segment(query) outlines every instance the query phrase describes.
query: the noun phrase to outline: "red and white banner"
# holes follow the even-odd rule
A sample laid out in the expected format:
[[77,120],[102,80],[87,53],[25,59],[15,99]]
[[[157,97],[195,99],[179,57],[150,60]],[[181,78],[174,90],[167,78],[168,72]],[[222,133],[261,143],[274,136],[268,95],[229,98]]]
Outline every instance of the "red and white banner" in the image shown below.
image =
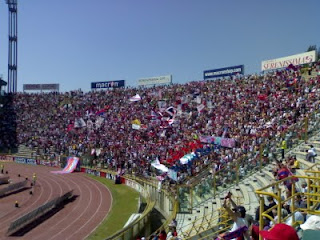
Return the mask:
[[304,64],[311,63],[316,61],[316,51],[309,51],[311,52],[307,52],[289,56],[281,58],[274,59],[270,60],[262,61],[261,66],[261,70],[264,71],[277,69],[281,68],[285,68],[289,66],[290,64],[295,65],[299,65]]

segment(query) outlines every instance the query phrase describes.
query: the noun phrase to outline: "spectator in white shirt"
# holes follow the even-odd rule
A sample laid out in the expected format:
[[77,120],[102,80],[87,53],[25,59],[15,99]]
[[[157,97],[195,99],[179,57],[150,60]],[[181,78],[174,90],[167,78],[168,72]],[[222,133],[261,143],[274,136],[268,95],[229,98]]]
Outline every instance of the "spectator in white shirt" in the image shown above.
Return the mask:
[[315,162],[315,158],[317,155],[316,151],[313,145],[310,145],[310,148],[307,152],[307,161],[314,163]]

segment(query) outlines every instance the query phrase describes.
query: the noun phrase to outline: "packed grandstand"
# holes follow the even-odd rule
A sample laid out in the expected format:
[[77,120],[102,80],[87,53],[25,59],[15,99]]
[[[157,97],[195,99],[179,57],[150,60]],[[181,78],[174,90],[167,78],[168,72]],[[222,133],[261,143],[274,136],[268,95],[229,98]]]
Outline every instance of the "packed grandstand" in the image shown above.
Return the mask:
[[[290,66],[281,70],[267,72],[263,74],[235,75],[229,79],[201,81],[146,88],[127,88],[104,91],[96,91],[84,92],[80,90],[63,93],[30,94],[20,93],[6,95],[2,100],[2,111],[7,114],[0,114],[0,144],[3,152],[24,145],[34,151],[35,157],[57,160],[61,155],[76,156],[82,159],[82,164],[95,168],[112,170],[120,175],[131,174],[145,178],[152,178],[160,181],[173,192],[178,184],[188,184],[202,173],[209,168],[210,173],[228,169],[232,174],[232,164],[237,160],[249,155],[245,162],[241,162],[238,170],[244,177],[246,165],[259,165],[259,152],[263,144],[265,151],[263,161],[278,160],[274,173],[275,180],[281,180],[289,176],[296,165],[294,156],[284,160],[284,151],[292,142],[293,136],[285,133],[292,125],[301,124],[295,131],[295,137],[302,139],[307,130],[302,127],[306,118],[319,111],[320,95],[320,61],[304,66]],[[235,239],[241,236],[248,240],[250,232],[252,239],[258,239],[258,229],[250,226],[245,216],[245,210],[232,201],[232,194],[226,194],[223,206],[235,222],[230,232],[220,236],[221,239]],[[292,231],[285,226],[279,224],[272,231],[288,231],[291,237],[281,239],[298,239]],[[177,236],[176,224],[174,220],[170,226],[170,236]],[[149,239],[166,239],[167,234],[164,230]],[[303,71],[318,73],[307,80],[303,76]],[[312,163],[316,154],[309,151],[305,158]],[[227,186],[228,176],[218,180],[218,185]],[[283,184],[287,191],[291,191],[293,182]],[[283,149],[283,155],[279,154],[274,156],[268,153],[276,153],[278,148]],[[264,230],[268,230],[272,225],[270,221],[266,221]],[[283,206],[283,211],[290,212],[290,206]],[[265,210],[272,207],[273,199],[271,199]],[[264,233],[265,239],[274,239],[267,236],[270,232]],[[303,223],[306,215],[301,214]],[[270,216],[277,217],[271,211]],[[233,204],[233,210],[228,204]],[[257,215],[256,222],[260,220]]]

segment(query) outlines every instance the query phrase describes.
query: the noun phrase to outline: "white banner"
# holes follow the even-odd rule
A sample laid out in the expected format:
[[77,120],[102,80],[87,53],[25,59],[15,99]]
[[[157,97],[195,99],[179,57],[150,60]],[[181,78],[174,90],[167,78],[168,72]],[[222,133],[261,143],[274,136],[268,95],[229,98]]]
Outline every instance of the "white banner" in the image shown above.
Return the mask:
[[141,79],[138,80],[138,85],[141,86],[149,85],[166,84],[171,84],[172,82],[172,75],[167,75],[165,76],[153,77]]
[[261,66],[261,70],[263,71],[276,69],[288,67],[290,64],[297,65],[305,64],[313,62],[317,61],[316,60],[316,51],[309,51],[311,52],[307,52],[289,56],[281,58],[274,59],[270,60],[262,61]]
[[132,124],[132,129],[139,130],[140,130],[141,126],[137,124]]

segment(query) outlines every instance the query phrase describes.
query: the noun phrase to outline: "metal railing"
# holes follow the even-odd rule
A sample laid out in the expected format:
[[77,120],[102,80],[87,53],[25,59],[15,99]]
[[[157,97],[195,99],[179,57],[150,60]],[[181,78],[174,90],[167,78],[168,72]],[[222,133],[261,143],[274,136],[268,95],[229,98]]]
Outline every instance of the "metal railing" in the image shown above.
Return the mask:
[[[196,234],[198,234],[210,228],[214,227],[221,222],[228,220],[230,220],[230,217],[228,217],[226,212],[224,208],[218,208],[220,209],[213,210],[213,209],[202,217],[201,218],[197,218],[189,224],[185,225],[178,229],[178,232],[182,232],[183,237],[186,238]],[[242,205],[243,203],[243,198],[237,196],[233,196],[237,205]],[[184,230],[182,229],[187,229],[188,230]],[[223,219],[225,220],[220,220]]]
[[[320,214],[320,210],[317,210],[320,203],[320,171],[310,170],[306,170],[307,176],[291,176],[285,179],[281,180],[255,191],[258,196],[260,200],[260,211],[259,228],[263,229],[265,223],[265,219],[269,219],[273,224],[280,223],[284,222],[291,218],[292,226],[295,226],[301,222],[295,220],[295,213],[299,211],[299,212],[309,214]],[[271,196],[278,203],[264,212],[265,199],[266,196]],[[296,189],[295,182],[298,181],[304,181],[307,183],[307,187],[306,192],[297,192]],[[306,198],[306,208],[296,208],[295,202],[298,196]],[[285,184],[291,184],[292,188],[291,189],[291,196],[287,197],[283,196],[283,192],[280,187]],[[285,217],[282,214],[282,207],[285,203],[290,206],[291,214]],[[276,210],[277,222],[270,215],[271,210]],[[275,189],[275,192],[265,191],[269,188]],[[316,164],[310,168],[313,169],[320,165]]]

